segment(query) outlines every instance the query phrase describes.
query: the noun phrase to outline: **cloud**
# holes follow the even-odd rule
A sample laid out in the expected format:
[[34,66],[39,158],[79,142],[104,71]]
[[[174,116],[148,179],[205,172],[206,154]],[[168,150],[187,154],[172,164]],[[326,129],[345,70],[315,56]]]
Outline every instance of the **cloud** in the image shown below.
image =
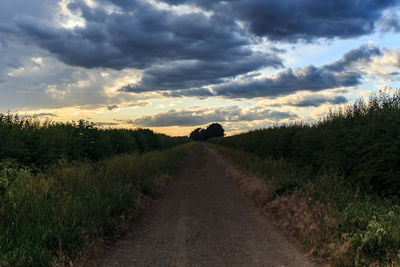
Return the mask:
[[111,106],[107,106],[107,109],[111,111],[118,108],[120,106],[116,105],[109,105]]
[[387,10],[382,18],[377,22],[377,26],[380,30],[382,32],[386,32],[393,31],[397,33],[400,32],[400,17],[398,13],[398,8],[392,8]]
[[[141,101],[149,98],[150,94],[135,95],[116,91],[124,84],[130,82],[139,75],[137,71],[129,69],[120,71],[115,70],[95,69],[87,69],[68,66],[46,53],[37,49],[28,47],[22,44],[8,40],[4,49],[0,49],[0,57],[2,61],[0,64],[0,78],[3,82],[0,85],[0,90],[2,93],[0,100],[0,111],[15,110],[28,110],[40,108],[56,108],[72,106],[79,106],[89,108],[105,107],[115,105],[122,107],[143,104]],[[158,98],[153,95],[152,98]]]
[[334,96],[314,95],[310,95],[294,100],[296,101],[288,101],[288,102],[284,104],[287,105],[299,107],[318,107],[324,104],[335,104],[333,105],[347,103],[347,99],[343,96]]
[[263,78],[256,80],[252,79],[239,82],[232,82],[213,88],[215,95],[222,96],[229,98],[245,98],[268,97],[274,97],[292,94],[296,92],[305,90],[314,92],[333,88],[354,86],[359,84],[362,76],[359,72],[339,72],[339,73],[327,71],[324,67],[316,67],[312,65],[306,67],[293,69],[291,68],[279,73],[275,77],[269,78]]
[[180,13],[173,10],[162,8],[151,2],[138,0],[129,2],[113,1],[98,1],[96,6],[89,6],[85,1],[77,0],[69,3],[65,8],[77,19],[82,20],[82,25],[68,28],[55,25],[53,21],[48,21],[24,15],[16,18],[16,32],[11,36],[28,44],[33,44],[42,49],[49,52],[62,62],[69,65],[87,68],[106,68],[120,70],[130,68],[143,69],[143,76],[139,84],[128,84],[120,89],[124,91],[141,92],[160,90],[185,89],[221,83],[226,79],[234,77],[267,67],[278,68],[284,67],[281,59],[276,55],[270,52],[254,52],[249,45],[259,42],[232,17],[227,17],[220,14],[206,14],[198,10],[190,9],[185,13]]
[[0,29],[2,24],[9,29],[14,29],[9,23],[17,16],[28,15],[38,17],[42,17],[47,16],[52,13],[57,11],[58,6],[58,2],[53,0],[30,1],[20,0],[2,0],[2,7],[0,10]]
[[113,126],[117,126],[120,124],[116,122],[95,122],[95,125],[100,127]]
[[56,117],[58,116],[52,113],[37,113],[39,114],[34,114],[34,116],[39,117]]
[[163,1],[174,5],[186,3],[195,5],[214,12],[219,12],[243,21],[255,35],[268,37],[271,40],[290,42],[301,40],[308,41],[312,41],[319,38],[340,38],[345,39],[352,38],[373,33],[375,31],[377,22],[381,19],[384,11],[389,8],[398,5],[398,0],[370,0],[361,2],[358,0],[331,0],[327,1],[309,0],[284,0],[280,1],[270,0],[237,0],[225,1],[183,0],[165,0]]
[[252,31],[259,35],[266,36],[273,40],[282,40],[289,41],[301,39],[309,41],[318,38],[333,38],[337,37],[345,39],[356,37],[372,33],[375,28],[375,22],[381,18],[382,13],[385,9],[398,3],[396,0],[390,1],[371,0],[361,2],[357,0],[335,0],[329,1],[307,0],[294,1],[288,0],[278,2],[273,0],[255,0],[251,1],[243,0],[239,1],[234,1],[234,9],[239,17],[249,22]]
[[400,50],[398,49],[388,50],[390,49],[383,49],[382,57],[374,57],[368,65],[364,69],[365,72],[373,77],[377,77],[381,78],[383,82],[392,81],[397,79],[398,81],[400,72],[399,73],[400,63]]
[[218,85],[213,86],[211,90],[207,88],[186,91],[182,90],[170,93],[171,96],[193,96],[197,94],[200,96],[212,95],[217,96],[222,96],[228,98],[246,98],[269,97],[274,97],[292,94],[298,91],[310,91],[314,92],[342,87],[351,87],[360,84],[364,73],[358,66],[364,66],[369,64],[374,57],[381,56],[382,52],[377,46],[369,45],[363,45],[344,54],[340,60],[318,67],[311,65],[301,68],[289,68],[270,77],[252,77],[235,80]]
[[136,92],[142,92],[160,90],[158,91],[194,88],[214,84],[223,83],[225,78],[234,77],[241,74],[251,72],[259,69],[263,67],[268,66],[275,68],[283,67],[283,65],[278,57],[271,55],[266,55],[259,53],[254,53],[254,55],[243,57],[233,57],[229,60],[213,61],[194,60],[174,62],[153,67],[146,70],[143,75],[140,83],[127,85],[121,88],[121,91]]
[[215,96],[215,93],[209,89],[207,88],[194,88],[196,89],[177,90],[168,91],[162,92],[162,96],[163,95],[167,97],[192,97],[205,98]]
[[277,122],[288,118],[289,120],[297,118],[296,114],[290,112],[276,111],[268,109],[256,108],[244,111],[237,106],[227,106],[229,107],[215,108],[207,108],[195,110],[172,110],[152,116],[146,116],[133,120],[125,121],[128,123],[145,127],[154,127],[177,126],[199,126],[214,122],[241,122],[245,121],[247,122],[261,120],[267,120]]
[[[233,19],[215,15],[208,16],[200,12],[193,11],[189,14],[181,14],[168,10],[160,9],[148,2],[142,1],[134,1],[124,4],[124,9],[119,9],[115,12],[109,12],[105,6],[90,7],[83,1],[75,1],[68,5],[69,10],[82,17],[86,24],[82,27],[76,27],[71,29],[56,27],[50,23],[27,17],[18,18],[17,24],[20,30],[28,40],[57,56],[63,62],[71,65],[89,68],[99,67],[121,69],[132,67],[142,69],[158,63],[180,60],[201,60],[209,62],[220,61],[229,62],[233,59],[251,57],[253,52],[247,47],[251,42],[246,33]],[[113,4],[122,5],[118,1]]]
[[371,61],[373,57],[382,56],[383,54],[381,50],[378,46],[366,44],[364,44],[356,48],[351,50],[343,55],[341,59],[323,67],[328,70],[337,72],[344,71],[351,67],[355,64],[367,65]]

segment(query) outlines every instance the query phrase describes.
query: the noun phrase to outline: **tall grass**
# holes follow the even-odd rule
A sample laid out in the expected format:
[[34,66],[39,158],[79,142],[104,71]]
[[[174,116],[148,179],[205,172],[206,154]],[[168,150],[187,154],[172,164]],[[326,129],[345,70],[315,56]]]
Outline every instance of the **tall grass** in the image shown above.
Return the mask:
[[[309,248],[311,253],[315,256],[329,260],[335,266],[358,266],[379,265],[389,265],[399,261],[398,255],[400,248],[400,203],[392,199],[384,199],[374,194],[364,192],[346,180],[344,176],[336,173],[328,172],[322,172],[311,174],[306,170],[300,169],[293,163],[283,159],[268,159],[259,157],[254,154],[220,146],[213,146],[226,156],[234,163],[261,180],[270,190],[273,196],[263,196],[268,202],[264,203],[266,211],[274,218],[278,224],[285,226],[287,230],[297,237]],[[256,188],[257,192],[261,192],[263,188]]]
[[187,142],[190,140],[186,137],[171,137],[161,134],[157,134],[148,129],[126,130],[128,129],[101,129],[91,122],[82,120],[78,122],[63,123],[48,121],[41,121],[37,118],[7,114],[0,114],[0,160],[9,159],[15,159],[20,163],[40,170],[50,166],[63,158],[71,161],[88,159],[93,160],[103,159],[113,155],[118,154],[137,152],[141,153],[159,149],[163,149]]
[[314,172],[322,170],[332,170],[345,176],[347,180],[360,186],[367,191],[393,197],[399,197],[400,183],[400,91],[391,94],[386,91],[382,91],[377,94],[372,94],[368,100],[359,100],[343,109],[332,110],[325,118],[314,124],[303,123],[259,130],[224,138],[214,138],[211,142],[250,152],[264,158],[279,159],[284,158],[302,168],[306,168]]
[[[400,92],[391,93],[385,90],[372,95],[366,100],[361,99],[344,108],[332,110],[325,118],[314,124],[302,123],[259,130],[229,137],[211,139],[210,142],[234,149],[225,151],[237,164],[254,173],[275,190],[270,212],[280,214],[282,223],[295,225],[294,229],[303,241],[313,247],[313,253],[319,256],[328,258],[336,265],[362,266],[374,263],[385,264],[395,261],[400,249]],[[298,221],[304,221],[306,216],[310,217],[309,224],[298,226]]]
[[62,160],[42,173],[33,174],[28,167],[24,167],[13,160],[3,161],[0,165],[0,265],[23,266],[45,266],[54,265],[57,261],[73,259],[80,251],[97,237],[112,234],[120,223],[130,218],[139,208],[144,197],[153,195],[156,191],[158,179],[177,169],[185,156],[192,148],[194,144],[190,143],[161,151],[155,151],[142,154],[137,153],[116,155],[99,161],[69,162]]

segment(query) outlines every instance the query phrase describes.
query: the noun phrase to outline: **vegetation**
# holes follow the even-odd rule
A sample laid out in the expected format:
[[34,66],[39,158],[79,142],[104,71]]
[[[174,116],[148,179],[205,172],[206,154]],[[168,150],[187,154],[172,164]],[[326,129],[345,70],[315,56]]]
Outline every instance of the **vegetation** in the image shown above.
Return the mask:
[[371,95],[368,102],[361,100],[345,108],[330,112],[328,116],[315,124],[308,124],[304,123],[277,127],[254,131],[225,138],[215,139],[211,142],[251,152],[263,158],[280,159],[288,159],[299,167],[306,168],[314,172],[321,170],[331,170],[345,176],[347,180],[361,186],[364,190],[388,196],[399,197],[400,185],[400,91],[392,95],[382,90],[378,95]]
[[157,134],[147,129],[128,130],[124,129],[103,129],[96,127],[94,123],[83,121],[68,123],[63,123],[48,121],[41,122],[36,117],[21,117],[17,115],[0,114],[0,266],[47,266],[62,263],[73,258],[96,238],[112,234],[120,223],[134,216],[143,204],[143,200],[155,194],[161,178],[177,168],[184,157],[191,148],[191,144],[175,146],[189,141],[188,137],[171,137],[161,134]]
[[190,135],[190,139],[194,140],[195,141],[203,141],[208,139],[209,138],[219,137],[223,137],[225,133],[225,131],[222,126],[218,123],[211,123],[206,129],[198,128],[191,132]]
[[50,166],[56,163],[61,159],[66,159],[70,161],[79,160],[97,160],[106,158],[118,154],[138,152],[142,153],[158,149],[165,149],[189,141],[188,137],[171,137],[161,134],[156,134],[152,131],[147,129],[128,130],[126,129],[103,129],[96,127],[94,123],[82,120],[78,122],[66,123],[47,121],[42,122],[34,117],[23,117],[16,115],[4,114],[0,114],[0,160],[9,159],[13,159],[23,165],[28,166],[34,170],[40,170]]
[[327,259],[335,266],[367,266],[374,263],[379,263],[383,264],[398,260],[396,257],[400,248],[400,204],[392,199],[385,199],[369,193],[364,192],[350,183],[341,175],[323,172],[312,174],[303,169],[299,169],[296,165],[283,159],[278,160],[261,158],[253,154],[234,149],[214,145],[214,147],[243,169],[258,178],[266,185],[260,188],[253,185],[246,187],[255,191],[247,192],[252,197],[261,192],[265,194],[256,199],[277,223],[302,241],[308,247],[314,256]]
[[374,263],[385,264],[396,260],[400,247],[400,119],[400,91],[393,94],[383,91],[376,95],[371,95],[368,101],[360,100],[344,109],[339,109],[330,112],[328,116],[317,123],[289,125],[250,132],[230,137],[211,139],[210,142],[237,149],[219,148],[235,162],[262,179],[272,190],[272,197],[267,204],[267,210],[304,242],[311,246],[313,254],[329,259],[337,266],[362,266]]
[[[0,265],[23,266],[45,266],[65,263],[99,236],[111,235],[119,224],[131,218],[143,204],[143,200],[155,194],[159,184],[165,180],[167,174],[176,169],[193,146],[193,142],[162,151],[155,151],[142,154],[138,153],[116,155],[109,158],[97,161],[85,161],[69,163],[63,159],[43,172],[34,174],[29,167],[24,167],[14,160],[5,160],[0,165]],[[90,128],[87,133],[107,134],[103,131],[93,132]],[[129,135],[134,133],[127,131],[116,132]],[[68,129],[75,128],[70,125],[61,125]]]

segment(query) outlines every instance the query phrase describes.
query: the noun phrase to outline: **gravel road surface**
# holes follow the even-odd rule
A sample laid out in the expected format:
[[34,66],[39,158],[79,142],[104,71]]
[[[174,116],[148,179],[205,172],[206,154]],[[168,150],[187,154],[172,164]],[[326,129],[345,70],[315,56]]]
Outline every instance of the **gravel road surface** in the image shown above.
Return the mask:
[[268,220],[236,186],[230,178],[226,176],[224,167],[218,164],[216,159],[203,144],[199,144],[191,157],[187,160],[182,169],[172,180],[160,198],[152,202],[149,208],[126,235],[94,260],[87,261],[87,266],[316,266],[312,262],[290,243]]

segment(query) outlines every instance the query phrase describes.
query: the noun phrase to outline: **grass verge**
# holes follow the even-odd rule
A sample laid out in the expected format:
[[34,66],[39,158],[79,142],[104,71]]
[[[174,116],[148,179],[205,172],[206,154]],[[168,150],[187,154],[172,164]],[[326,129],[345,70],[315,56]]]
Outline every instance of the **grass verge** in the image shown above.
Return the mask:
[[194,143],[189,143],[162,151],[155,151],[143,154],[130,154],[120,155],[96,162],[89,161],[85,162],[68,163],[63,161],[42,173],[34,174],[28,169],[20,166],[14,161],[8,161],[0,163],[0,266],[47,266],[67,263],[92,242],[99,237],[112,235],[119,224],[131,218],[140,207],[142,199],[153,196],[156,192],[160,182],[164,181],[166,176],[178,168],[187,154],[192,150]]
[[263,159],[249,153],[216,145],[208,145],[218,151],[247,174],[231,174],[242,189],[271,216],[274,222],[278,224],[302,242],[309,250],[311,254],[319,258],[327,260],[335,266],[395,265],[399,263],[398,255],[400,248],[400,208],[399,201],[386,199],[364,192],[334,172],[324,171],[314,174],[299,168],[287,161],[283,160]]

